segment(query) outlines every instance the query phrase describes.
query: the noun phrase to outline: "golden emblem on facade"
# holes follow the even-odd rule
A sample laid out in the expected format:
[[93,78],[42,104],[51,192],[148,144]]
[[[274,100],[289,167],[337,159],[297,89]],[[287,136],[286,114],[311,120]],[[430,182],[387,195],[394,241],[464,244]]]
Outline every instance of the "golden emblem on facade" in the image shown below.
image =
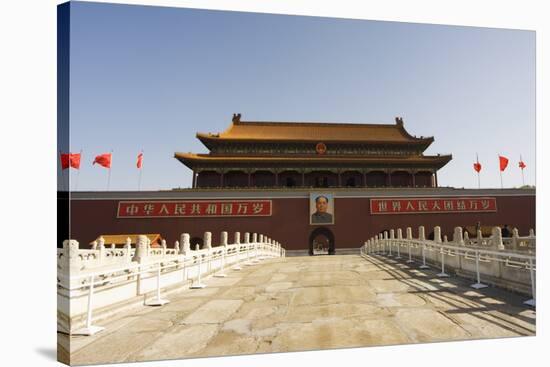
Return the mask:
[[318,155],[319,154],[325,154],[327,148],[325,144],[321,142],[320,142],[318,143],[317,143],[315,148]]

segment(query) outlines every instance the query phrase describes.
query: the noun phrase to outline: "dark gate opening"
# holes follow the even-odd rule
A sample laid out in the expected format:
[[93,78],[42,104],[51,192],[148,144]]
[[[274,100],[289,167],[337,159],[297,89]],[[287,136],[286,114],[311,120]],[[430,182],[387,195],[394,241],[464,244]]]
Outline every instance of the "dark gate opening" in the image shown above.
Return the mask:
[[335,255],[335,242],[333,233],[328,228],[324,227],[319,227],[312,231],[309,238],[309,255]]

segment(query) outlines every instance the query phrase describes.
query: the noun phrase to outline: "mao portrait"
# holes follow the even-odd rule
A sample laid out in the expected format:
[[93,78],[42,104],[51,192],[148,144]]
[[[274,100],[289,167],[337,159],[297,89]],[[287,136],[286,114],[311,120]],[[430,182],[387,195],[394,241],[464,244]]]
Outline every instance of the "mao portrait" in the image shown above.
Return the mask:
[[334,224],[334,201],[333,194],[319,193],[310,193],[310,224],[314,225],[317,224]]

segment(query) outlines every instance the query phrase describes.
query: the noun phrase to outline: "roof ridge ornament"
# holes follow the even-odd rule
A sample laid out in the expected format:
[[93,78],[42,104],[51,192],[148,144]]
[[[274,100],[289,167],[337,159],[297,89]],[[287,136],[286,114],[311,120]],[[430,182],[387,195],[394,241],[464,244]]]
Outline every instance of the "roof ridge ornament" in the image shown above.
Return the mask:
[[236,114],[234,113],[232,118],[232,122],[235,124],[236,124],[240,123],[241,115],[240,113]]
[[395,117],[396,124],[399,125],[403,126],[403,118],[401,117]]

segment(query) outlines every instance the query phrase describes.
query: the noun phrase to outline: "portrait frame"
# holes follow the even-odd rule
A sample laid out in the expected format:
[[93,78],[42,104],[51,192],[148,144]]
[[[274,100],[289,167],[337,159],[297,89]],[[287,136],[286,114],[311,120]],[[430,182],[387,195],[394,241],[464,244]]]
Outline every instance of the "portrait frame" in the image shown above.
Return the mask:
[[[319,191],[314,192],[310,192],[309,199],[309,224],[314,226],[325,225],[335,225],[335,197],[333,192]],[[320,198],[323,197],[327,200],[326,207],[326,213],[331,217],[327,218],[322,218],[326,215],[322,214],[318,214],[317,202],[317,198]]]

